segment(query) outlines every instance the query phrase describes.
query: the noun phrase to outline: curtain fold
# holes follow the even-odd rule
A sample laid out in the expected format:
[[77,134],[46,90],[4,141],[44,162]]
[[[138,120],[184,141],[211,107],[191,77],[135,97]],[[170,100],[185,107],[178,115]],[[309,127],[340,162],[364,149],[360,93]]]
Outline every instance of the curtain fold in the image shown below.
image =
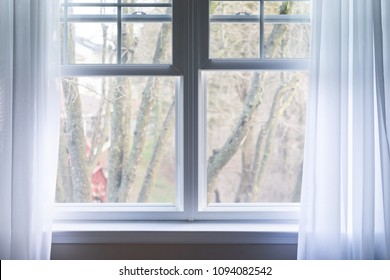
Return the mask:
[[313,16],[311,83],[308,105],[303,184],[301,203],[302,211],[298,245],[298,259],[390,259],[390,236],[390,196],[390,158],[388,126],[389,120],[389,84],[389,58],[385,48],[389,46],[389,18],[386,11],[390,11],[388,1],[374,0],[316,0],[312,2]]
[[378,250],[384,249],[387,253],[387,259],[390,259],[390,55],[388,50],[390,49],[390,18],[388,14],[390,10],[390,1],[383,1],[376,1],[374,5],[374,14],[379,16],[374,17],[375,56],[376,82],[376,87],[378,95],[378,116],[380,152],[381,164],[381,190],[382,196],[378,197],[378,204],[383,206],[383,231],[387,233],[383,238],[382,244],[384,247]]
[[57,91],[56,80],[59,76],[60,64],[59,56],[58,11],[58,1],[46,0],[3,0],[0,5],[0,28],[2,36],[7,36],[0,41],[0,58],[1,62],[0,83],[0,153],[2,161],[0,184],[1,209],[0,214],[2,225],[1,229],[0,254],[0,259],[48,259],[50,255],[52,210],[54,202],[59,134],[60,95]]

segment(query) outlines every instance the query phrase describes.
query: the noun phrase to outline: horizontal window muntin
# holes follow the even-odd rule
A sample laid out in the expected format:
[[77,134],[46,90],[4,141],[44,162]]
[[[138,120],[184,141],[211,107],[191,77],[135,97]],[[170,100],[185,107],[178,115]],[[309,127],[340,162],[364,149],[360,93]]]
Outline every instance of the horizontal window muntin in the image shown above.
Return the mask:
[[[61,17],[61,21],[116,21],[119,17],[123,21],[172,21],[172,3],[70,3],[65,0],[62,5],[63,13]],[[153,10],[153,8],[166,8],[167,10],[163,13]],[[115,8],[108,14],[105,13],[105,8]],[[93,12],[93,8],[99,9],[99,12]],[[72,7],[78,9],[78,12],[73,11]],[[131,8],[128,12],[126,8]],[[83,11],[87,11],[84,14]]]
[[171,65],[157,65],[135,64],[123,64],[119,65],[113,64],[74,64],[66,65],[61,65],[61,74],[64,76],[127,76],[131,75],[144,76],[179,76],[180,74],[177,68]]
[[[235,23],[239,22],[254,23],[260,23],[260,15],[214,15],[210,17],[210,22],[214,23]],[[305,15],[268,15],[264,16],[264,23],[310,23],[310,17]]]
[[69,2],[65,0],[62,4],[63,7],[172,7],[172,4],[167,2],[168,3],[123,3],[125,2],[119,3],[115,2],[109,3],[100,3],[96,1],[96,3],[92,3],[74,2]]
[[309,69],[310,63],[310,59],[284,59],[262,58],[242,58],[238,59],[232,58],[233,59],[219,58],[213,58],[207,60],[202,66],[201,70],[223,70],[227,71],[242,70],[299,70],[305,70]]
[[[62,22],[118,22],[118,16],[114,15],[70,15],[62,19]],[[168,15],[134,15],[130,14],[128,15],[121,15],[121,22],[172,22],[172,16]]]

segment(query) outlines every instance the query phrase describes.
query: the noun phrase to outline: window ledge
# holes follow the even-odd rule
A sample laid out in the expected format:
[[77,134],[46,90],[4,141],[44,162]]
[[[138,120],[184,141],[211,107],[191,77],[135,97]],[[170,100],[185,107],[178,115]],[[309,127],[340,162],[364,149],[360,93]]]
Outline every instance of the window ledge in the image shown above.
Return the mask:
[[283,223],[235,222],[196,221],[196,222],[181,221],[171,222],[152,222],[84,222],[80,223],[74,222],[69,222],[55,223],[53,227],[53,243],[59,244],[64,243],[138,243],[195,244],[297,244],[298,234],[298,223]]

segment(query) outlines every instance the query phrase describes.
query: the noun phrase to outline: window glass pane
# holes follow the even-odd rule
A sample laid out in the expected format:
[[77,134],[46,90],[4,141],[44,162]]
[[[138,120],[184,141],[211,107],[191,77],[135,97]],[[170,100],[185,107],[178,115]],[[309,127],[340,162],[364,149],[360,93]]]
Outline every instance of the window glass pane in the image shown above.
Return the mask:
[[303,1],[294,1],[296,2],[288,1],[265,1],[264,8],[266,16],[267,15],[277,15],[283,13],[283,7],[290,5],[288,14],[297,15],[309,15],[310,13],[310,1],[306,1],[302,0]]
[[123,10],[123,14],[142,15],[172,15],[172,8],[170,7],[124,7]]
[[310,58],[310,25],[308,24],[290,23],[292,24],[265,24],[265,46],[264,50],[265,54],[265,58]]
[[260,41],[259,2],[257,1],[210,1],[210,58],[258,58],[259,56]]
[[258,15],[259,13],[259,1],[210,1],[210,15],[235,15],[239,13],[241,14]]
[[67,31],[68,35],[68,43],[67,54],[68,63],[73,64],[100,64],[115,63],[116,59],[116,45],[117,29],[115,23],[107,22],[76,22],[74,23],[69,23]]
[[108,14],[113,15],[117,14],[117,8],[115,7],[103,7],[95,6],[89,7],[91,6],[86,7],[82,7],[76,6],[68,9],[68,14],[71,15],[106,15]]
[[310,40],[310,26],[309,22],[310,6],[310,1],[265,1],[265,20],[266,24],[264,26],[264,58],[309,58],[310,54],[309,46]]
[[253,23],[210,23],[210,58],[259,58],[259,44],[260,40],[259,33],[259,24]]
[[56,198],[56,202],[133,202],[145,203],[149,202],[164,203],[176,203],[176,138],[175,125],[176,121],[175,98],[175,84],[177,79],[172,77],[66,77],[62,81],[62,110],[58,178]]
[[171,23],[129,23],[122,23],[122,43],[121,64],[170,64],[172,60],[172,27]]
[[227,72],[209,71],[206,75],[207,100],[206,104],[207,124],[206,149],[207,177],[208,203],[245,203],[268,202],[298,202],[300,198],[301,177],[303,156],[305,119],[308,76],[307,72],[283,72],[279,71],[265,72],[257,72],[231,71]]

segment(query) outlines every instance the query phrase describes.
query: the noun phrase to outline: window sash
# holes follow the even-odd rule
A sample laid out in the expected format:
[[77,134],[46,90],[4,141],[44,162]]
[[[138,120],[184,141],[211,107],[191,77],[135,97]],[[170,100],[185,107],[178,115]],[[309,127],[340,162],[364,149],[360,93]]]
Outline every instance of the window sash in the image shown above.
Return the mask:
[[[173,32],[172,53],[172,64],[140,64],[70,64],[64,63],[61,67],[61,75],[70,77],[93,76],[176,76],[178,80],[176,86],[176,127],[177,172],[179,174],[176,187],[176,203],[147,203],[143,204],[131,203],[106,203],[102,204],[86,203],[57,203],[56,207],[54,220],[58,222],[75,220],[79,221],[126,220],[184,220],[188,219],[188,209],[184,209],[184,199],[183,166],[183,145],[184,133],[183,116],[184,112],[183,105],[184,101],[183,56],[181,55],[183,48],[183,25],[179,24],[183,19],[183,4],[181,0],[173,0],[174,4],[163,3],[155,4],[145,4],[139,5],[131,3],[122,3],[121,6],[134,7],[172,7],[172,16],[171,16]],[[134,21],[144,20],[147,16],[150,21],[160,21],[161,17],[152,15],[141,16],[135,15],[136,16],[128,15]],[[97,6],[93,4],[68,3],[69,6]],[[108,3],[102,6],[119,6],[119,4],[113,3]],[[62,17],[62,23],[66,23],[69,17]],[[99,15],[96,21],[105,21]],[[114,16],[116,22],[120,21],[120,17]],[[64,49],[65,55],[67,52],[66,47]],[[80,18],[78,15],[74,18]],[[67,46],[67,42],[63,43]]]
[[196,4],[198,13],[202,13],[202,19],[210,19],[207,21],[203,20],[197,24],[198,29],[195,32],[200,46],[194,53],[199,58],[199,62],[197,81],[199,87],[198,100],[198,144],[198,183],[196,186],[197,199],[198,207],[194,215],[198,219],[278,219],[297,220],[299,211],[299,203],[217,203],[207,204],[207,165],[205,136],[207,127],[206,123],[205,78],[203,71],[207,70],[228,71],[232,70],[267,71],[279,70],[282,71],[296,71],[309,70],[310,63],[310,59],[265,59],[263,55],[264,53],[264,43],[260,48],[260,57],[252,59],[209,58],[209,42],[210,38],[209,27],[210,22],[233,22],[239,20],[247,21],[260,20],[260,42],[264,42],[264,23],[294,22],[305,23],[310,22],[310,16],[280,15],[264,16],[264,2],[268,0],[260,0],[260,14],[253,16],[249,15],[229,16],[210,16],[209,11],[209,2],[214,0],[198,0]]

